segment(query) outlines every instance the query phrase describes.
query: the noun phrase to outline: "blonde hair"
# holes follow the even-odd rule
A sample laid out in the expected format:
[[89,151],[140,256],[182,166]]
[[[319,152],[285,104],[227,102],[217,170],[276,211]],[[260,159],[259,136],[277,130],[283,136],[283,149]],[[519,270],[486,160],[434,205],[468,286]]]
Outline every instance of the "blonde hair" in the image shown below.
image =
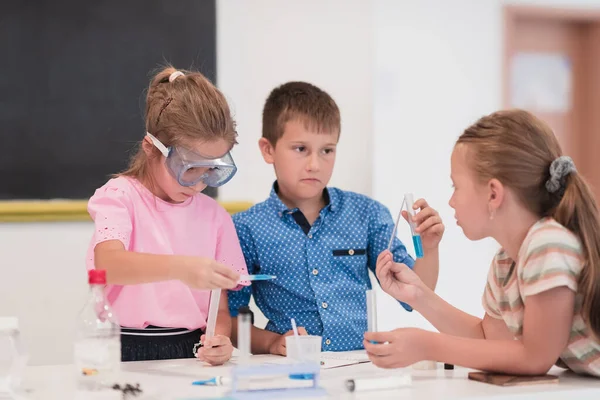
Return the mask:
[[[199,140],[210,141],[222,139],[233,145],[237,143],[236,125],[225,97],[206,77],[199,72],[178,70],[171,66],[167,66],[154,75],[150,83],[146,98],[145,123],[146,129],[166,146],[180,145],[192,140]],[[129,168],[118,175],[130,176],[142,180],[150,178],[148,172],[148,158],[142,148],[140,140],[140,146],[130,161]],[[153,148],[153,157],[161,155],[157,148]]]
[[547,188],[546,183],[550,178],[550,164],[562,155],[559,143],[550,127],[530,113],[522,110],[509,110],[497,112],[482,118],[465,130],[456,143],[465,144],[470,150],[470,167],[484,183],[495,178],[512,189],[526,208],[540,217],[551,217],[577,235],[582,244],[585,258],[583,269],[579,278],[579,290],[583,296],[581,314],[597,337],[600,337],[600,221],[597,203],[588,185],[579,173],[570,173],[560,178],[560,189],[552,193]]

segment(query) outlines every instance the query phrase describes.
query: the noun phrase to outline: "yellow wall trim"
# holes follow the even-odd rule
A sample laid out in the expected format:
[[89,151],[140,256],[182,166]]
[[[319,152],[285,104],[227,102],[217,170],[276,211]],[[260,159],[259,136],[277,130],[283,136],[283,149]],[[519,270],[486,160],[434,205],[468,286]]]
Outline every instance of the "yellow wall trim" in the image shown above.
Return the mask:
[[[20,200],[18,201],[4,201],[0,202],[0,222],[45,222],[68,221],[91,221],[90,217],[87,211],[87,200],[39,200],[25,201]],[[246,210],[253,205],[251,202],[243,202],[218,202],[231,214]]]

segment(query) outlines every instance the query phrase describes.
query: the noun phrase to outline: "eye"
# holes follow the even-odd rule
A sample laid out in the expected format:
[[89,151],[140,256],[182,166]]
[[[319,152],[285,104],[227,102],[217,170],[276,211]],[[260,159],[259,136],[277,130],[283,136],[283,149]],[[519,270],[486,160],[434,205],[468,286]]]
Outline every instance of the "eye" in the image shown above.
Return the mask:
[[306,148],[305,146],[296,146],[298,147],[294,147],[294,151],[299,152],[303,152],[307,149]]
[[325,148],[327,149],[323,149],[323,153],[327,155],[327,154],[331,154],[335,152],[335,149],[331,148]]

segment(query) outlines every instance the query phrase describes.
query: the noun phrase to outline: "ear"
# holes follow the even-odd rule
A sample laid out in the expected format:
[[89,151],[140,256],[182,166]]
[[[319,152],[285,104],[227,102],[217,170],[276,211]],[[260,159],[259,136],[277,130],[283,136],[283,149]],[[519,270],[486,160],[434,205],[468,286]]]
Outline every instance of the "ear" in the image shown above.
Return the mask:
[[261,151],[262,156],[266,163],[271,164],[275,163],[274,162],[274,147],[270,142],[269,140],[264,137],[260,138],[258,143]]
[[148,136],[147,137],[146,135],[142,141],[142,148],[147,157],[150,158],[153,156],[154,148],[154,144],[153,144]]
[[505,188],[503,184],[497,179],[491,179],[488,183],[488,200],[490,211],[494,212],[500,207],[503,202],[505,194]]

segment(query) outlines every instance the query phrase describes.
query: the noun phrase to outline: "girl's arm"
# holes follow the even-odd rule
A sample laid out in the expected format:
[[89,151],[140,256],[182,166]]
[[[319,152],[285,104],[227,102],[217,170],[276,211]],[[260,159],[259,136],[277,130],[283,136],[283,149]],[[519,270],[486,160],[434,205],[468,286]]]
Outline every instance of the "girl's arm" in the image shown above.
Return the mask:
[[438,331],[451,335],[477,339],[501,339],[510,340],[514,338],[513,334],[509,330],[503,320],[496,319],[486,314],[483,319],[473,316],[458,309],[448,303],[431,290],[425,290],[424,294],[415,307],[415,309],[425,317]]
[[[518,340],[475,339],[410,329],[401,329],[385,333],[366,333],[365,338],[365,346],[374,364],[386,368],[405,366],[424,359],[429,359],[475,369],[512,374],[540,375],[545,373],[553,366],[568,343],[572,323],[575,298],[574,292],[566,287],[558,287],[526,298],[522,338]],[[389,342],[385,344],[370,344],[371,340],[382,343]]]
[[207,362],[212,365],[222,365],[230,359],[233,351],[232,343],[230,339],[231,331],[231,318],[229,313],[227,291],[223,290],[221,293],[215,329],[215,336],[208,339],[203,334],[200,339],[204,346],[199,349],[197,356],[200,360]]
[[556,362],[568,343],[572,324],[575,296],[574,292],[566,287],[559,287],[527,298],[525,304],[525,312],[523,326],[523,335],[521,340],[473,340],[457,338],[446,335],[439,335],[432,340],[433,351],[440,360],[467,367],[492,371],[519,374],[545,374]]
[[377,262],[377,276],[382,288],[389,294],[398,300],[409,304],[437,328],[440,332],[458,336],[483,339],[512,339],[512,335],[502,320],[497,320],[486,315],[483,320],[468,314],[452,306],[441,298],[421,280],[419,276],[406,265],[393,262],[390,251],[384,251],[379,256]]
[[208,258],[186,256],[149,254],[127,251],[120,240],[108,240],[95,245],[94,254],[95,260],[94,264],[96,269],[106,270],[108,284],[126,285],[147,283],[177,279],[191,287],[199,289],[230,288],[236,287],[240,275],[227,267]]

